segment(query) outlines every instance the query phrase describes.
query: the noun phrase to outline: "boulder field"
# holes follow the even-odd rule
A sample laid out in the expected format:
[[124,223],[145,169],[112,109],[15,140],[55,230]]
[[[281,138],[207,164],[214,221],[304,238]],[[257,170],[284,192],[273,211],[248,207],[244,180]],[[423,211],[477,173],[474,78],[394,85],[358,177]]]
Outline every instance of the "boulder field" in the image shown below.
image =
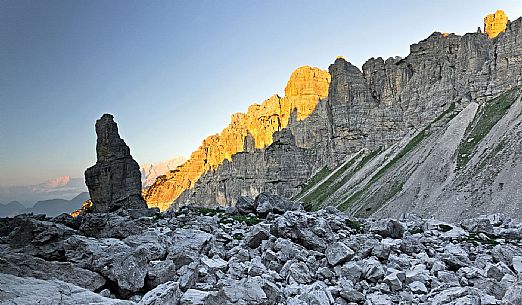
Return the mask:
[[184,207],[177,212],[158,213],[155,209],[131,209],[105,213],[87,213],[74,218],[66,214],[51,218],[40,215],[25,215],[0,219],[0,304],[343,304],[522,304],[522,224],[500,214],[486,215],[452,224],[407,213],[398,219],[365,220],[352,218],[332,207],[309,213],[298,203],[267,193],[261,193],[256,199],[240,197],[236,207],[226,209]]

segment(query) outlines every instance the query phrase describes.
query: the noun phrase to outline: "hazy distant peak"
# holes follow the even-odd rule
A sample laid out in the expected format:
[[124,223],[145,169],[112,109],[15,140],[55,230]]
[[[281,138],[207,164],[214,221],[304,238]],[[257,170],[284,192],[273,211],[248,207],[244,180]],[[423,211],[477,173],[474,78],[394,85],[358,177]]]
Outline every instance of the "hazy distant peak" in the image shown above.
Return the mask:
[[153,184],[157,177],[165,174],[172,170],[176,169],[180,165],[184,163],[187,159],[183,156],[175,156],[167,160],[162,161],[156,164],[145,163],[140,166],[142,185],[143,188],[146,188]]

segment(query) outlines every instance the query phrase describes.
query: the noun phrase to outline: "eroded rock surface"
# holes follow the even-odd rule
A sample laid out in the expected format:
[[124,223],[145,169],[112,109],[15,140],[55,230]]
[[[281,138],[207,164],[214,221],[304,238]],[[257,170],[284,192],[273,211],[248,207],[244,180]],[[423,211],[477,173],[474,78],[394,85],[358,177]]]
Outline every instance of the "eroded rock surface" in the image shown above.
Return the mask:
[[[146,194],[147,201],[164,209],[173,203],[173,209],[192,204],[231,206],[235,204],[239,196],[256,196],[263,192],[271,192],[289,198],[299,195],[311,178],[322,171],[335,169],[362,151],[382,152],[428,127],[441,128],[429,125],[444,114],[451,115],[473,104],[480,106],[500,95],[522,84],[522,45],[519,38],[522,34],[522,18],[506,24],[503,34],[492,40],[484,33],[469,33],[462,36],[435,32],[425,39],[410,46],[410,55],[403,58],[371,58],[360,68],[339,57],[329,68],[329,85],[327,94],[315,75],[309,69],[297,72],[291,77],[284,98],[272,97],[260,106],[252,106],[256,111],[251,112],[255,128],[244,127],[243,120],[237,119],[221,135],[208,138],[192,159],[177,171],[160,178]],[[392,196],[401,185],[389,184],[384,196]],[[426,170],[439,175],[452,171],[434,166]],[[348,194],[340,194],[340,198],[331,198],[340,207],[346,199]],[[315,105],[312,112],[305,112],[309,108],[308,98],[313,98]],[[294,101],[294,106],[286,107],[288,99]],[[242,130],[239,137],[231,130]],[[234,150],[221,151],[234,146]],[[421,194],[415,198],[423,198]]]
[[[237,113],[232,115],[230,124],[219,134],[213,135],[205,139],[201,145],[183,165],[179,166],[176,170],[158,178],[152,186],[146,191],[145,195],[148,205],[158,207],[162,210],[166,210],[184,191],[192,188],[201,176],[222,166],[227,166],[233,156],[243,152],[266,148],[274,142],[274,134],[287,126],[294,111],[297,121],[305,120],[315,109],[320,99],[327,96],[330,82],[330,74],[326,71],[314,67],[304,66],[295,70],[292,74],[285,89],[285,97],[274,95],[262,103],[251,105],[246,113]],[[219,203],[225,205],[231,201],[220,189],[214,199]],[[254,178],[258,175],[253,171]],[[251,170],[256,171],[256,167]]]
[[85,181],[88,188],[92,203],[91,211],[96,212],[108,212],[115,211],[122,208],[129,209],[135,209],[148,208],[141,195],[141,175],[138,163],[132,158],[129,148],[124,141],[119,135],[117,125],[110,114],[104,114],[96,123],[97,144],[96,146],[97,160],[96,164],[85,171]]
[[[0,220],[0,304],[64,304],[204,304],[389,304],[519,304],[522,284],[522,224],[500,214],[485,215],[454,224],[408,214],[398,219],[370,220],[354,219],[331,207],[315,212],[306,212],[297,203],[266,193],[251,200],[242,199],[244,209],[219,209],[184,207],[177,212],[138,215],[122,211],[115,213],[91,213],[66,221],[66,217],[49,218],[25,215]],[[101,217],[108,217],[102,224],[108,233],[99,235],[89,228],[99,226]],[[256,206],[270,201],[271,209],[257,211]],[[38,248],[44,239],[46,248]],[[282,211],[283,206],[293,210]]]

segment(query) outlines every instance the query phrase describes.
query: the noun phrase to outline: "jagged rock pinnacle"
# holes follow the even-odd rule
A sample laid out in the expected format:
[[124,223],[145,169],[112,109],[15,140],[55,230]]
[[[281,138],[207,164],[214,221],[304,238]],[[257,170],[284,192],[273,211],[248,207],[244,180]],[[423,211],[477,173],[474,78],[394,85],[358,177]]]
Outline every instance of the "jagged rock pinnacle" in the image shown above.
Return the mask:
[[110,114],[104,114],[96,123],[97,145],[96,144],[97,160],[96,164],[85,171],[85,181],[91,197],[93,212],[105,212],[114,211],[123,208],[146,208],[147,206],[141,195],[141,176],[138,163],[131,156],[129,147],[125,144],[124,140],[119,137],[117,125]]

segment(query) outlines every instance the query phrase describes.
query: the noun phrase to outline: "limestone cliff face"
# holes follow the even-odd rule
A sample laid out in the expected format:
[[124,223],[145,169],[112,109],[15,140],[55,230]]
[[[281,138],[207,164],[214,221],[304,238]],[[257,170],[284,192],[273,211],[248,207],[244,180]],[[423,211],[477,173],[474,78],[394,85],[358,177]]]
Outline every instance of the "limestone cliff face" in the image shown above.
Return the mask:
[[284,145],[273,143],[264,149],[253,145],[253,139],[244,142],[246,149],[221,166],[202,175],[192,187],[186,189],[175,201],[178,206],[186,204],[219,205],[233,205],[240,195],[254,196],[264,191],[271,191],[284,196],[293,196],[301,190],[308,178],[325,167],[335,168],[363,149],[373,151],[390,147],[412,132],[421,130],[453,104],[460,110],[472,102],[481,103],[513,87],[522,85],[522,44],[519,38],[522,34],[522,18],[507,25],[504,35],[489,40],[486,34],[472,33],[461,36],[453,34],[445,35],[435,32],[424,40],[411,46],[409,55],[405,58],[372,58],[365,63],[361,70],[342,58],[336,59],[329,69],[331,81],[327,98],[321,100],[312,113],[302,120],[296,112],[291,114],[287,127],[291,132],[293,140]]
[[255,104],[249,107],[247,113],[237,113],[232,115],[231,122],[220,134],[213,135],[205,139],[199,148],[191,155],[190,159],[173,171],[157,178],[153,185],[145,192],[144,196],[149,206],[153,206],[165,210],[184,191],[193,187],[197,180],[205,173],[216,169],[226,161],[231,161],[233,155],[243,151],[248,135],[253,148],[262,149],[272,144],[274,133],[281,130],[287,126],[292,113],[295,112],[297,121],[303,120],[313,113],[319,100],[327,96],[330,82],[330,76],[328,72],[313,67],[305,66],[294,71],[291,76],[285,89],[285,97],[273,96],[259,105]]
[[503,10],[497,10],[496,13],[491,14],[487,15],[484,19],[484,31],[488,36],[490,38],[495,38],[501,33],[505,31],[508,21],[508,17]]

